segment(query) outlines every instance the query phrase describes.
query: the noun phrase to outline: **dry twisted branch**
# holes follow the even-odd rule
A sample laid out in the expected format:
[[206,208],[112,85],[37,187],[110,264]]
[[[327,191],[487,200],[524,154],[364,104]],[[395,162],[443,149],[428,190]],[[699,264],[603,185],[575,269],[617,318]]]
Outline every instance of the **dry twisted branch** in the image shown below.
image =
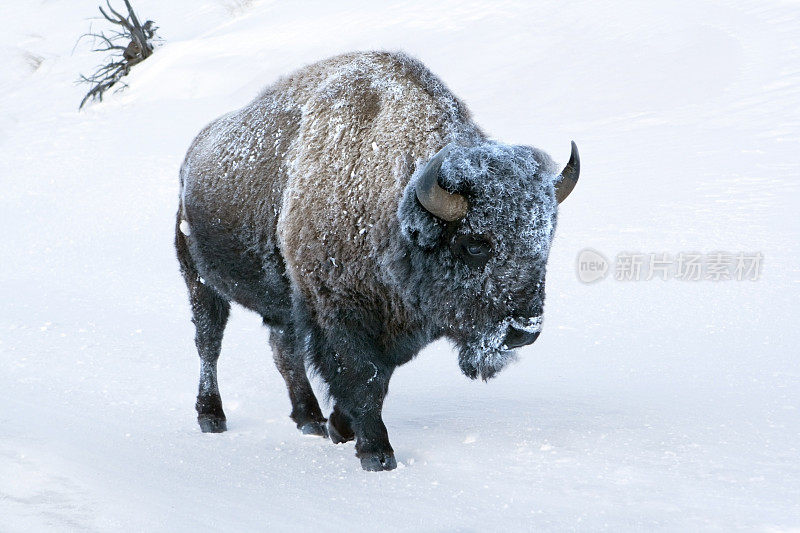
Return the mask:
[[131,67],[152,55],[154,48],[154,42],[158,40],[155,34],[157,28],[152,20],[148,20],[142,25],[131,6],[129,0],[123,0],[128,12],[128,17],[124,16],[115,10],[110,4],[110,0],[106,0],[107,11],[101,6],[97,7],[104,19],[121,28],[109,31],[96,33],[90,32],[81,37],[91,37],[98,46],[92,49],[97,52],[110,52],[106,64],[102,65],[90,76],[81,75],[78,81],[92,86],[81,101],[79,109],[90,99],[102,101],[103,93],[120,82],[122,88],[128,85],[121,82],[121,78],[128,74]]

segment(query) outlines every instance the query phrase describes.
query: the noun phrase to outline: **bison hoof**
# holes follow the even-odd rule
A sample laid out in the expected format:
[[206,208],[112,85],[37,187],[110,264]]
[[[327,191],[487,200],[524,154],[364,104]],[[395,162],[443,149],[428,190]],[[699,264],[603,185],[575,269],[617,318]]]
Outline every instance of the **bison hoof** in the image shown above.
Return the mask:
[[226,419],[212,416],[198,416],[198,422],[203,433],[221,433],[227,431]]
[[392,470],[397,467],[397,463],[393,453],[391,452],[374,452],[360,456],[362,468],[366,471],[377,471]]
[[327,424],[327,431],[330,437],[331,441],[335,444],[341,444],[353,440],[354,436],[352,432],[347,435],[342,435],[330,419]]
[[195,408],[198,414],[197,420],[203,433],[219,433],[227,431],[226,420],[219,394],[199,394],[196,403]]
[[320,436],[324,438],[329,437],[325,422],[313,421],[302,424],[299,427],[299,429],[303,435]]

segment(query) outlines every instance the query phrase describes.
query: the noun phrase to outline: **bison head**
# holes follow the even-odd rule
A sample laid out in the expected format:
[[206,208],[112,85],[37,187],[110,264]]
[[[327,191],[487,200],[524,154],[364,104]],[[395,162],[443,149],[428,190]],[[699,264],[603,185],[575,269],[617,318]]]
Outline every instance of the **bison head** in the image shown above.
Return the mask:
[[489,379],[516,358],[514,349],[533,343],[540,333],[543,315],[546,264],[556,224],[557,206],[571,191],[579,177],[579,159],[575,143],[568,166],[559,174],[549,155],[534,148],[486,141],[472,146],[448,145],[428,161],[419,166],[406,187],[398,211],[400,226],[405,245],[405,293],[415,300],[432,329],[442,333],[455,342],[459,349],[459,365],[469,378]]

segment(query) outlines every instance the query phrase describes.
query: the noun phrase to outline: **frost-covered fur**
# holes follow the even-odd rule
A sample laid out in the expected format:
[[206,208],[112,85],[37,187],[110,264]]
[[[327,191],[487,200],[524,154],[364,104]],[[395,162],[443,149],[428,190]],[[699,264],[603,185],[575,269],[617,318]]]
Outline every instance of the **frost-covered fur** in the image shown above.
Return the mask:
[[[216,361],[228,302],[235,301],[261,314],[272,332],[276,360],[288,386],[293,405],[292,417],[304,431],[319,432],[323,419],[303,372],[303,359],[308,357],[328,385],[336,406],[327,427],[335,441],[357,438],[357,453],[366,469],[392,469],[394,460],[380,413],[391,372],[431,341],[445,335],[459,346],[459,363],[465,375],[487,379],[513,360],[513,352],[502,346],[510,327],[533,334],[539,332],[543,308],[545,267],[555,225],[554,164],[546,154],[531,147],[506,145],[488,139],[471,119],[465,106],[421,63],[401,53],[369,52],[346,54],[310,65],[276,82],[250,104],[211,123],[194,140],[181,170],[181,198],[176,245],[192,301],[204,378],[198,396],[198,414],[204,430],[224,430],[224,417],[216,384]],[[419,171],[436,151],[449,142],[456,143],[441,167],[439,182],[445,189],[464,195],[470,204],[464,220],[447,224],[426,211],[416,199],[414,185]],[[484,235],[492,244],[492,258],[481,268],[468,266],[452,245],[463,235]]]
[[[485,140],[476,145],[454,148],[441,168],[439,182],[447,188],[465,194],[469,200],[469,213],[455,228],[446,226],[417,205],[413,178],[405,188],[398,215],[402,234],[418,247],[410,250],[416,271],[436,270],[445,275],[420,279],[425,284],[414,292],[429,297],[422,302],[426,314],[437,319],[450,337],[456,339],[460,347],[460,366],[467,376],[488,379],[514,359],[514,353],[503,348],[503,340],[510,324],[530,332],[539,331],[543,309],[545,268],[556,220],[556,204],[553,192],[554,165],[547,155],[531,147],[511,146]],[[493,258],[481,269],[471,268],[454,256],[449,248],[437,245],[444,238],[451,240],[449,233],[488,235],[493,243]]]

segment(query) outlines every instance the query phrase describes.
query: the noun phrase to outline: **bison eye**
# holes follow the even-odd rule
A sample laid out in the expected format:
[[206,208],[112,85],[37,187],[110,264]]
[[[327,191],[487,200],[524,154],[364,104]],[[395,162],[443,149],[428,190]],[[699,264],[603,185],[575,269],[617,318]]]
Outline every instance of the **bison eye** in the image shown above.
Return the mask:
[[467,265],[474,268],[479,268],[486,264],[492,254],[492,245],[490,240],[486,237],[482,235],[462,235],[456,237],[453,243],[453,252],[464,260]]

